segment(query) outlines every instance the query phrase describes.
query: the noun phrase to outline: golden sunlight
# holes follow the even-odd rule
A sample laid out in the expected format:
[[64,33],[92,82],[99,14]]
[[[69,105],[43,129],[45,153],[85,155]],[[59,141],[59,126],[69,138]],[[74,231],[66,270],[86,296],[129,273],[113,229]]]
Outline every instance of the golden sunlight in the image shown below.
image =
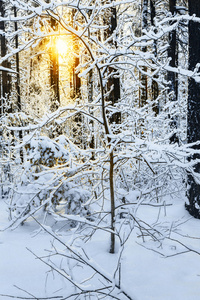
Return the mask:
[[60,37],[56,39],[56,48],[58,52],[58,53],[60,56],[64,56],[68,53],[66,52],[70,50],[68,48],[68,44],[66,40],[67,39],[65,39],[61,37]]

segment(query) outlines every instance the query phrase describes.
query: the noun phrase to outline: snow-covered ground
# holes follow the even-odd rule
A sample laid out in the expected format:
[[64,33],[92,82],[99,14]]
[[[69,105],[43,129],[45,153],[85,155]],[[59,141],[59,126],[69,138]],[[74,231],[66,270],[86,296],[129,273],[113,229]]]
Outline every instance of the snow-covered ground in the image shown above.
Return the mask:
[[[50,237],[46,234],[43,233],[37,234],[38,230],[38,225],[35,225],[34,222],[29,221],[15,230],[7,230],[0,233],[0,294],[14,295],[24,297],[31,297],[27,293],[20,291],[17,287],[25,290],[35,296],[39,297],[47,297],[55,292],[56,288],[56,284],[55,279],[52,283],[50,276],[48,276],[48,272],[49,268],[44,265],[43,263],[36,259],[28,249],[30,249],[39,255],[46,254],[44,249],[50,248]],[[6,205],[2,199],[0,202],[0,228],[4,228],[8,223],[8,216],[6,210]],[[5,296],[1,296],[0,299],[11,299]]]
[[[171,240],[164,240],[162,248],[147,239],[143,245],[142,240],[137,237],[138,229],[134,229],[132,234],[127,243],[121,259],[121,283],[133,300],[200,300],[200,254],[193,252],[189,252],[177,255],[177,253],[188,250],[174,240],[178,240],[189,248],[200,253],[200,230],[200,221],[191,218],[184,208],[184,199],[171,200],[174,205],[167,207],[166,214],[163,207],[160,212],[160,228],[171,226],[176,233],[170,233]],[[4,295],[15,295],[14,300],[18,296],[23,297],[20,299],[43,297],[47,299],[61,295],[65,295],[65,291],[69,290],[69,282],[54,273],[49,272],[49,267],[45,265],[32,254],[28,249],[30,249],[39,256],[48,255],[48,251],[52,246],[51,242],[52,238],[48,234],[38,230],[38,225],[31,220],[13,231],[9,229],[0,233],[0,299],[6,300],[11,298]],[[109,254],[109,237],[106,232],[97,231],[93,238],[88,244],[86,248],[90,256],[106,272],[112,274],[114,270],[118,254]],[[156,220],[158,215],[158,209],[147,206],[143,206],[139,211],[140,218],[145,221],[152,222]],[[6,205],[3,200],[0,200],[0,225],[1,229],[5,227],[8,221],[6,209]],[[83,278],[88,276],[87,271],[80,268],[80,276]],[[64,238],[70,239],[69,233],[65,232]],[[85,296],[81,296],[77,299],[85,299]],[[154,250],[148,250],[142,246],[153,249]],[[119,299],[126,299],[119,295]],[[112,299],[109,295],[106,300]],[[171,256],[167,258],[162,255]]]

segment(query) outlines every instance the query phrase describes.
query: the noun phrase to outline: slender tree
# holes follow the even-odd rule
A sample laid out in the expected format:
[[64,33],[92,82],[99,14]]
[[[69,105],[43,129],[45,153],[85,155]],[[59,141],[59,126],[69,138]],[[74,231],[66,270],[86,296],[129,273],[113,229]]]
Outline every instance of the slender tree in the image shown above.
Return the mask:
[[[55,111],[59,107],[60,99],[59,77],[59,60],[58,53],[56,45],[56,38],[54,37],[52,37],[51,41],[51,45],[49,53],[50,57],[50,85],[52,89],[53,95],[51,101],[51,111]],[[54,32],[58,31],[58,24],[56,20],[54,18],[50,17],[50,26],[52,31]],[[46,0],[47,3],[50,3],[50,0]]]
[[[81,96],[81,80],[79,76],[79,71],[78,73],[77,69],[80,63],[80,59],[79,57],[80,55],[79,50],[80,52],[79,45],[79,40],[74,36],[72,42],[73,40],[73,62],[71,72],[71,80],[70,84],[71,88],[71,96],[74,101],[77,101],[78,106],[80,104]],[[73,126],[73,131],[74,135],[75,143],[82,147],[84,147],[83,129],[83,121],[84,123],[83,116],[79,113],[74,117],[75,126]],[[76,19],[75,21],[76,15],[76,10],[72,9],[71,14],[71,26],[75,29],[77,30]]]
[[[110,190],[111,212],[111,231],[112,229],[111,238],[110,253],[115,253],[115,203],[114,180],[114,153],[112,149],[109,156],[109,178]],[[120,82],[119,75],[117,71],[114,67],[109,67],[107,74],[108,77],[107,82],[107,90],[109,95],[107,99],[113,108],[117,103],[120,98]],[[117,14],[116,7],[112,7],[109,11],[104,20],[105,23],[108,27],[104,34],[104,38],[107,39],[111,47],[117,47],[116,43],[112,37],[114,34],[117,27]],[[111,124],[115,123],[116,125],[121,123],[121,112],[117,112],[108,117]],[[107,140],[110,142],[110,139]]]
[[[155,27],[156,8],[155,0],[150,0],[150,10],[151,26]],[[152,93],[152,100],[156,101],[156,100],[159,95],[159,90],[157,80],[156,82],[153,78],[152,81],[151,87]],[[157,42],[158,41],[154,40],[153,45],[153,52],[155,59],[157,56]],[[159,114],[159,107],[156,103],[155,105],[154,103],[153,110],[157,116],[158,112]]]
[[[17,106],[19,111],[21,111],[21,99],[20,82],[20,76],[19,59],[19,52],[17,52],[16,55],[16,64],[17,78],[16,83],[17,99]],[[17,35],[16,33],[15,38],[15,46],[17,50],[19,46],[19,44],[18,33]],[[17,10],[15,6],[14,7],[14,17],[17,18]],[[14,23],[15,27],[15,31],[17,34],[18,26],[17,22]]]
[[[169,33],[169,39],[168,56],[170,59],[170,63],[169,63],[171,67],[177,67],[178,59],[177,43],[176,32],[176,28]],[[169,92],[172,92],[173,94],[172,100],[176,101],[178,96],[178,86],[177,77],[176,73],[168,71],[169,88]],[[176,11],[176,0],[169,0],[169,10],[172,15],[174,15]],[[174,24],[172,23],[174,22],[170,22],[170,25]]]
[[[200,132],[199,128],[200,120],[200,83],[195,81],[195,79],[191,78],[189,79],[188,94],[188,114],[187,135],[188,143],[192,143],[200,141]],[[200,61],[200,39],[196,37],[200,37],[200,23],[192,20],[189,23],[189,69],[194,70],[196,66]],[[193,176],[189,174],[188,177],[188,190],[187,194],[189,202],[189,205],[186,206],[190,214],[196,218],[200,218],[200,185],[196,181]],[[194,14],[198,17],[200,17],[200,0],[189,0],[189,14],[192,15]],[[196,163],[194,170],[195,172],[200,173],[200,163]],[[200,159],[200,154],[196,154],[191,157],[192,160]],[[200,146],[196,144],[193,148],[200,151]]]
[[78,98],[80,97],[81,89],[81,81],[79,75],[77,71],[77,67],[79,66],[79,51],[78,42],[75,38],[74,40],[74,54],[75,54],[73,67],[72,70],[72,92],[73,98]]
[[[113,68],[110,67],[109,70],[108,91],[110,88],[111,90],[109,97],[109,102],[110,100],[113,107],[116,103],[117,103],[120,98],[120,81],[118,72]],[[112,36],[114,33],[117,27],[117,16],[116,7],[112,7],[110,11],[109,25],[108,30],[108,37]],[[112,115],[110,118],[110,122],[113,123],[120,124],[121,120],[121,114],[122,113],[118,112],[113,114]],[[110,43],[116,47],[117,47],[116,42],[111,39]]]
[[[20,81],[20,67],[19,52],[17,52],[16,55],[16,68],[17,74],[16,83],[17,101],[17,105],[18,111],[21,111],[22,107],[21,102],[21,98]],[[16,33],[15,38],[15,46],[17,50],[19,46],[19,44],[18,33],[17,35]],[[17,22],[14,22],[15,31],[17,34],[18,29],[18,25]],[[24,150],[20,149],[20,155],[22,162],[23,160],[23,151]],[[15,6],[14,7],[14,17],[17,18],[17,10]],[[23,135],[21,129],[19,132],[19,138],[22,139]]]
[[[56,45],[56,37],[53,37],[52,40],[52,44],[50,50],[50,84],[52,88],[53,94],[52,102],[51,106],[51,110],[54,111],[59,108],[60,98],[59,77],[59,62],[58,51]],[[51,18],[50,21],[50,25],[52,30],[56,32],[58,29],[58,25],[55,19]]]
[[[177,35],[176,28],[169,33],[169,39],[168,56],[170,59],[169,65],[172,67],[177,67],[178,65],[178,50]],[[173,101],[177,101],[178,99],[178,77],[176,73],[174,72],[169,71],[168,73],[169,89],[169,93],[171,93],[172,94],[171,99]],[[176,0],[169,0],[169,10],[172,16],[176,13]],[[177,117],[175,116],[171,117],[171,121],[170,125],[172,129],[172,130],[177,128]],[[176,133],[174,133],[170,138],[170,143],[174,143],[178,142],[178,138]],[[173,25],[173,21],[169,23],[171,24],[169,25]]]
[[[11,91],[11,76],[7,71],[3,71],[1,72],[0,85],[0,97],[1,101],[0,106],[0,115],[1,115],[5,112],[9,112],[12,110],[11,109],[8,103],[6,103],[9,99],[9,98]],[[0,21],[0,31],[1,29],[0,38],[0,45],[1,57],[4,57],[7,53],[7,43],[5,35],[3,32],[5,33],[5,25],[6,25],[4,21]],[[0,15],[2,18],[5,17],[5,1],[0,0]],[[10,68],[10,62],[7,60],[5,60],[2,64],[2,66],[6,68]]]
[[[145,66],[143,66],[142,71],[140,75],[140,81],[141,85],[140,92],[140,105],[141,107],[145,105],[147,101],[148,97],[148,82],[146,72],[147,74],[147,67]],[[148,9],[149,1],[147,0],[143,0],[142,5],[142,30],[147,29],[148,25]],[[147,47],[145,46],[141,48],[143,52],[147,52]]]
[[[77,67],[78,67],[80,62],[79,57],[80,53],[79,52],[79,45],[78,40],[74,35],[72,39],[73,47],[73,62],[71,70],[70,79],[71,97],[75,99],[78,98],[80,98],[81,90],[81,81],[79,75],[77,71]],[[70,19],[71,19],[70,23],[71,27],[77,30],[78,29],[76,23],[75,25],[75,20],[76,10],[74,9],[72,9]]]

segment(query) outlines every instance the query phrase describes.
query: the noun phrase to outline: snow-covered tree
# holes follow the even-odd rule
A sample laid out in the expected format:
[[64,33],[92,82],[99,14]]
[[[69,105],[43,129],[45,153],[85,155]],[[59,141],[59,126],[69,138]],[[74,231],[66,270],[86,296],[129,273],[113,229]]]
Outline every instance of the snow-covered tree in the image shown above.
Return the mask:
[[[194,148],[194,153],[190,159],[196,161],[194,168],[195,173],[200,173],[199,155],[199,143],[200,137],[199,132],[200,112],[199,108],[200,94],[200,86],[199,81],[194,79],[195,78],[190,78],[189,81],[188,91],[188,95],[187,130],[187,135],[188,143],[194,143],[193,150]],[[189,69],[196,73],[199,72],[200,50],[200,42],[197,38],[200,33],[200,23],[197,21],[190,20],[189,25]],[[199,197],[200,187],[198,178],[191,174],[188,177],[188,193],[189,205],[186,206],[191,215],[197,218],[200,218],[200,199]],[[189,13],[191,16],[195,14],[198,17],[200,17],[200,5],[199,1],[189,1]]]
[[[5,69],[5,70],[1,70],[0,85],[0,115],[1,117],[5,111],[10,112],[11,110],[11,104],[9,103],[11,92],[11,73],[7,70],[6,69],[10,69],[11,65],[9,60],[5,60],[2,64],[2,65]],[[0,35],[1,57],[3,57],[7,55],[8,42],[5,35],[6,27],[6,22],[1,20],[0,25]],[[7,15],[6,10],[6,2],[1,0],[0,3],[0,14],[3,19]]]

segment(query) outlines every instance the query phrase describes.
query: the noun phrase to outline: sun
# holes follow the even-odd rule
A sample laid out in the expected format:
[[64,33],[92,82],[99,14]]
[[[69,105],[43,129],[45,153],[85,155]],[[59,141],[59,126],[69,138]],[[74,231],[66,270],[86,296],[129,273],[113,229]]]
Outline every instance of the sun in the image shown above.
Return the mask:
[[60,37],[56,39],[56,48],[59,55],[62,56],[66,55],[68,50],[68,46],[67,42],[64,38]]

